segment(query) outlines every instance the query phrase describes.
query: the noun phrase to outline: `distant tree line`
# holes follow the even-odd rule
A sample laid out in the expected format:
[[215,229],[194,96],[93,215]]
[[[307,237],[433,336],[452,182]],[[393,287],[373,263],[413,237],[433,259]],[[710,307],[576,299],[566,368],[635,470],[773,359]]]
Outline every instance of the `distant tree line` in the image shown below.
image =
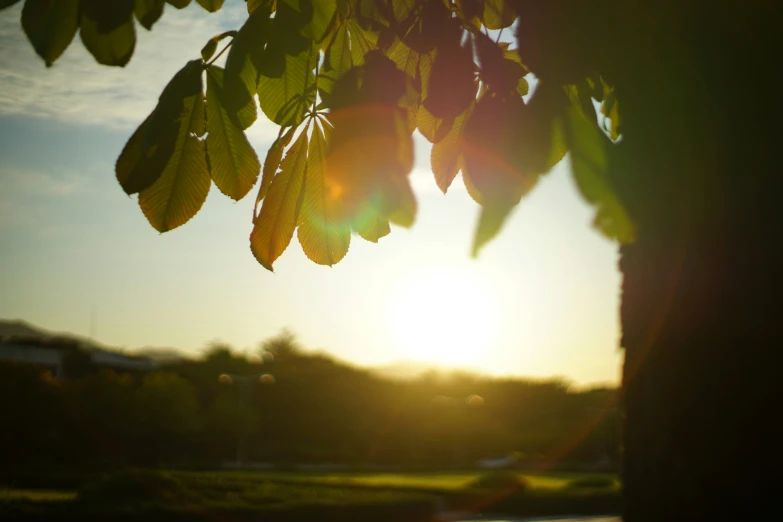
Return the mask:
[[175,360],[150,373],[122,373],[94,368],[75,378],[59,380],[33,365],[0,363],[0,417],[5,427],[0,432],[0,458],[13,470],[69,466],[83,467],[156,466],[215,466],[238,458],[238,444],[244,444],[242,459],[279,464],[306,463],[395,466],[406,469],[470,468],[480,459],[517,454],[521,465],[547,467],[616,466],[619,450],[615,389],[573,390],[562,380],[539,381],[429,372],[411,380],[394,380],[339,362],[325,355],[304,351],[288,333],[263,342],[259,354],[248,357],[234,352],[228,346],[212,345],[199,360]]

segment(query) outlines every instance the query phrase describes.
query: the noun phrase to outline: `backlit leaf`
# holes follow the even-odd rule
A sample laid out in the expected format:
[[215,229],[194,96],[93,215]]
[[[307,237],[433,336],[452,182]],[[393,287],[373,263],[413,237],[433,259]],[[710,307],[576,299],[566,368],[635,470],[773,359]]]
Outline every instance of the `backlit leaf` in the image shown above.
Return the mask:
[[377,243],[380,238],[384,237],[390,233],[390,229],[389,220],[380,215],[370,204],[359,210],[357,217],[352,221],[352,227],[360,237],[370,242]]
[[260,168],[259,160],[243,131],[234,124],[224,106],[223,83],[223,69],[211,65],[207,71],[207,119],[206,128],[207,132],[206,145],[209,156],[210,174],[217,187],[225,194],[235,200],[241,200],[257,181]]
[[461,141],[465,124],[472,111],[473,104],[466,111],[457,117],[454,121],[447,135],[440,141],[434,144],[431,150],[431,165],[436,182],[441,191],[445,194],[456,176],[460,169]]
[[[204,62],[208,62],[215,52],[220,41],[228,37],[236,37],[238,31],[227,31],[212,37],[202,49],[201,54]],[[255,103],[252,103],[253,107],[255,107]]]
[[347,253],[350,243],[350,226],[332,213],[333,205],[329,203],[330,193],[324,173],[324,161],[327,150],[327,138],[319,125],[314,125],[309,148],[307,164],[307,174],[304,197],[301,214],[301,223],[298,228],[297,237],[307,257],[316,263],[330,266],[340,261]]
[[198,3],[205,9],[210,12],[215,12],[219,10],[222,6],[225,0],[197,0]]
[[79,25],[79,0],[26,0],[22,12],[21,22],[25,33],[39,56],[43,58],[48,68],[59,57],[73,40]]
[[182,9],[186,7],[190,4],[191,0],[166,0],[167,2],[168,3],[178,9]]
[[269,78],[261,75],[258,85],[259,102],[263,111],[270,120],[284,127],[298,125],[302,120],[306,111],[312,106],[316,95],[315,77],[314,72],[318,55],[315,48],[311,46],[309,50],[296,56],[285,55],[285,74],[279,78]]
[[471,252],[472,257],[477,257],[483,247],[490,241],[495,238],[513,209],[517,205],[501,204],[497,204],[481,207],[478,224],[474,236]]
[[285,148],[290,142],[296,129],[295,127],[291,127],[288,131],[277,138],[268,151],[263,166],[263,174],[255,204],[254,213],[254,221],[257,214],[258,206],[266,195],[269,187],[280,166]]
[[173,86],[164,99],[174,101],[177,93],[172,92],[175,88],[181,96],[180,103],[179,127],[174,150],[166,166],[158,180],[139,194],[139,205],[150,223],[157,231],[164,232],[182,225],[195,215],[203,204],[209,191],[210,179],[204,141],[197,138],[205,132],[204,96],[202,90],[200,61],[192,61],[175,79],[182,83]]
[[134,10],[134,15],[141,25],[148,30],[151,30],[154,24],[162,15],[165,2],[164,0],[136,0]]
[[[118,159],[115,167],[117,178],[124,191],[129,195],[144,190],[153,184],[161,175],[173,153],[181,130],[185,100],[197,95],[201,95],[201,82],[192,80],[194,74],[200,76],[200,61],[192,61],[177,73],[167,85],[160,96],[156,107],[129,139]],[[202,126],[198,131],[200,136],[205,130]]]
[[495,30],[509,27],[514,21],[516,17],[507,0],[485,0],[484,4],[483,23],[487,29]]
[[610,145],[606,138],[594,122],[588,121],[575,106],[567,111],[566,126],[574,178],[579,189],[584,198],[596,207],[594,226],[607,236],[623,243],[633,242],[635,235],[634,226],[611,186],[607,173],[608,162],[607,157],[607,149]]
[[234,37],[226,60],[224,78],[225,106],[227,111],[236,124],[243,128],[247,128],[254,121],[242,121],[239,116],[246,107],[251,103],[255,106],[255,96],[263,50],[268,34],[269,10],[261,7],[253,12]]
[[84,45],[100,65],[125,66],[130,60],[134,50],[136,39],[133,18],[129,15],[125,22],[109,32],[103,33],[99,30],[98,22],[90,18],[87,14],[82,13],[80,36]]
[[280,172],[273,180],[254,225],[250,238],[251,250],[260,264],[272,272],[272,264],[284,251],[290,242],[298,222],[306,174],[308,146],[308,138],[306,128],[291,147],[282,162]]
[[324,37],[335,15],[337,4],[336,0],[304,0],[300,2],[300,10],[307,13],[309,20],[300,31],[302,35],[316,42],[320,42]]

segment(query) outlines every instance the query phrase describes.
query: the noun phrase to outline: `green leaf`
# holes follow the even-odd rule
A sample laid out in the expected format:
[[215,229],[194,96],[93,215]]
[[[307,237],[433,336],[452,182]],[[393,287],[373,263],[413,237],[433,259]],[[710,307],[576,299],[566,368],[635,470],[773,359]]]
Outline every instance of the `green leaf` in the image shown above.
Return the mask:
[[454,120],[447,120],[435,117],[429,113],[424,105],[420,105],[417,112],[416,119],[416,125],[423,136],[429,141],[434,144],[438,143],[446,137],[453,126]]
[[225,107],[232,119],[243,128],[247,128],[253,121],[240,121],[239,115],[249,103],[255,104],[255,97],[264,46],[268,35],[269,19],[269,9],[255,9],[233,39],[225,65],[224,85],[225,95]]
[[335,15],[337,4],[337,0],[308,0],[300,2],[300,10],[308,16],[309,20],[300,31],[302,35],[316,42],[321,42],[326,34],[329,27]]
[[225,38],[229,36],[233,38],[237,36],[237,31],[227,31],[212,37],[202,49],[201,52],[202,58],[204,62],[208,62],[215,52],[217,48],[218,43]]
[[268,151],[263,166],[263,174],[256,200],[254,210],[254,221],[257,215],[258,206],[266,195],[270,185],[280,166],[285,148],[290,142],[297,127],[291,127],[288,131],[277,138]]
[[496,30],[508,27],[513,24],[516,16],[506,0],[485,0],[484,3],[483,23],[487,29]]
[[456,176],[460,169],[460,160],[462,144],[462,135],[465,125],[473,109],[473,104],[455,119],[447,135],[440,141],[434,144],[431,150],[431,165],[436,182],[441,191],[445,194]]
[[186,7],[190,4],[191,0],[166,0],[167,2],[168,3],[178,9],[182,9]]
[[298,230],[297,236],[303,250],[309,259],[318,264],[332,266],[341,260],[349,249],[351,234],[349,224],[340,221],[332,211],[334,207],[329,200],[330,196],[324,171],[324,161],[327,150],[327,137],[319,125],[314,125],[309,148],[304,199],[302,207],[302,220]]
[[224,0],[197,0],[198,3],[206,10],[210,12],[215,12],[219,10],[223,6]]
[[308,108],[312,106],[315,100],[316,90],[314,71],[318,56],[317,49],[313,46],[308,50],[296,56],[285,55],[285,73],[280,78],[269,78],[261,75],[258,85],[258,92],[261,109],[270,120],[279,125],[285,127],[298,125],[302,120]]
[[161,233],[182,225],[194,216],[202,206],[209,192],[210,180],[204,141],[197,138],[205,132],[204,96],[202,92],[201,70],[200,61],[191,61],[175,78],[164,93],[161,102],[174,103],[178,98],[180,110],[178,120],[179,126],[174,150],[166,166],[158,180],[139,194],[139,205],[152,226]]
[[285,250],[290,242],[298,222],[304,188],[307,163],[308,142],[307,129],[305,129],[288,151],[281,165],[281,171],[273,180],[254,225],[250,238],[251,250],[260,264],[272,272],[272,264]]
[[384,237],[390,233],[390,229],[389,220],[380,215],[370,204],[361,209],[357,216],[352,223],[352,227],[360,237],[370,242],[377,243],[380,238]]
[[117,179],[124,191],[129,195],[139,192],[152,185],[160,176],[173,151],[175,139],[167,140],[167,143],[159,144],[146,153],[143,146],[152,116],[151,114],[137,129],[126,144],[116,162],[115,169]]
[[109,32],[103,34],[99,28],[99,22],[91,19],[86,12],[82,14],[80,36],[84,45],[93,56],[97,62],[103,65],[119,66],[124,67],[130,60],[135,47],[135,32],[133,19],[130,13],[125,22]]
[[259,160],[243,131],[234,124],[224,106],[223,79],[223,69],[211,65],[207,71],[207,88],[206,99],[207,103],[206,144],[209,157],[210,173],[217,187],[225,194],[235,200],[241,200],[256,183],[260,169]]
[[[115,168],[118,181],[128,195],[139,192],[151,186],[161,175],[173,153],[180,131],[185,100],[197,95],[201,95],[201,82],[192,81],[193,74],[200,76],[200,61],[192,61],[182,68],[167,85],[160,96],[155,110],[150,114],[129,139],[118,159]],[[201,127],[199,136],[203,134],[205,129]]]
[[604,235],[624,243],[633,242],[635,237],[634,226],[611,186],[607,172],[608,165],[607,152],[609,145],[606,138],[594,122],[587,120],[575,106],[567,110],[566,126],[574,178],[581,193],[589,203],[595,206],[597,211],[594,224]]
[[472,257],[477,257],[484,246],[490,241],[495,238],[513,209],[517,205],[501,204],[486,206],[482,206],[476,230],[474,236],[471,252]]
[[27,0],[23,6],[21,21],[25,33],[39,56],[44,59],[47,67],[52,65],[62,54],[74,38],[79,24],[79,0]]
[[134,10],[135,17],[144,28],[151,30],[154,24],[162,15],[165,2],[164,0],[136,0]]
[[246,0],[247,6],[248,14],[252,14],[257,8],[263,6],[261,5],[267,6],[275,0]]

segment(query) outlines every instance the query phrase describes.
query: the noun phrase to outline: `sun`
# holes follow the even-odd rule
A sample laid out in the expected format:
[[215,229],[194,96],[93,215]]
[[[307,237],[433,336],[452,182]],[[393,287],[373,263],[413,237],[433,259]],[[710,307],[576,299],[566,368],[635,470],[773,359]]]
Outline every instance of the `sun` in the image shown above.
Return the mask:
[[495,335],[493,301],[487,288],[469,275],[458,273],[429,273],[413,277],[401,284],[390,314],[391,325],[397,344],[410,359],[445,365],[460,365],[476,363],[480,360],[483,350],[491,344]]

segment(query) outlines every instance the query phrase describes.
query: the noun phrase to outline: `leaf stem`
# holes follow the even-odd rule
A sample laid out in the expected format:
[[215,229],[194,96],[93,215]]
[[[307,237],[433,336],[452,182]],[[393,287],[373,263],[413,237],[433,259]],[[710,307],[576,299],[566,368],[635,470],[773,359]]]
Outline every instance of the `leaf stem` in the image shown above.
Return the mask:
[[221,55],[225,53],[225,52],[233,43],[233,38],[232,40],[228,42],[218,54],[211,60],[207,63],[206,62],[205,67],[208,66],[212,65]]

